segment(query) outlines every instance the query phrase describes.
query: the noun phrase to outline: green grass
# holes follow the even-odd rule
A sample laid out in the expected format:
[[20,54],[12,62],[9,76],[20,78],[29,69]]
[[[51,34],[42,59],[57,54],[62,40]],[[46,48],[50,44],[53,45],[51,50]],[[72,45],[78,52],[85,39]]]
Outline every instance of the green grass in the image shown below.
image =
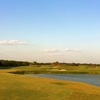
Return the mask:
[[100,88],[90,85],[82,83],[76,82],[67,81],[59,80],[49,79],[47,78],[31,77],[19,75],[17,75],[6,73],[2,72],[4,73],[0,73],[0,80],[3,80],[1,81],[0,82],[0,100],[77,100],[78,97],[78,100],[99,100],[100,98]]
[[[20,71],[23,71],[25,73],[65,73],[68,74],[66,73],[79,74],[77,73],[82,74],[100,74],[100,66],[96,67],[84,66],[70,66],[60,65],[56,66],[46,65],[38,65],[38,67],[36,66],[29,66],[15,67],[10,68],[10,70],[14,70],[22,72]],[[64,70],[63,69],[67,71],[62,71],[60,70]]]
[[[23,76],[19,75],[15,75],[6,73],[0,73],[0,80],[3,80],[0,83],[0,100],[53,100],[51,99],[56,100],[61,100],[65,95],[66,93],[66,96],[69,96],[71,92],[71,91],[67,86],[66,89],[64,89],[65,87],[63,85],[55,84],[53,84],[59,81],[51,80],[51,81],[47,79],[38,78],[34,77],[35,78],[31,77]],[[61,83],[60,81],[59,83]]]
[[[98,87],[87,84],[80,82],[76,82],[60,80],[53,79],[47,78],[33,77],[21,75],[13,74],[7,72],[20,71],[41,71],[46,70],[44,71],[52,70],[51,66],[44,66],[40,67],[32,66],[23,66],[21,67],[15,67],[8,69],[1,69],[0,72],[0,100],[100,100],[100,87]],[[88,68],[85,66],[83,66],[79,68],[73,68],[62,66],[60,67],[56,67],[59,69],[65,69],[69,71],[95,71],[95,72],[99,70],[99,68],[96,69],[92,68]]]

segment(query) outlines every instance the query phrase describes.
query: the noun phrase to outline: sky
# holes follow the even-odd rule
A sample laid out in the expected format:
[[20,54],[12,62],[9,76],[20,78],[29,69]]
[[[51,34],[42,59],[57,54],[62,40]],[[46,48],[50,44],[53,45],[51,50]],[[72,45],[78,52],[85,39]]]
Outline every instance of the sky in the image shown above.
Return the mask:
[[28,61],[49,62],[56,62],[54,61],[73,63],[73,62],[78,63],[100,63],[100,0],[0,0],[0,59],[9,60],[17,60]]

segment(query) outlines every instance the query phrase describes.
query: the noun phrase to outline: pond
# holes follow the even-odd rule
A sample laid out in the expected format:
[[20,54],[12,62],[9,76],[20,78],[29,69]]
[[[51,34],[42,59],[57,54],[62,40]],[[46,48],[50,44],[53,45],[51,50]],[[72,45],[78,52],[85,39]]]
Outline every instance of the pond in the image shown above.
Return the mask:
[[28,76],[35,76],[42,77],[51,78],[64,80],[68,80],[75,81],[82,82],[90,84],[97,86],[100,86],[100,75],[96,75],[86,74],[25,74]]

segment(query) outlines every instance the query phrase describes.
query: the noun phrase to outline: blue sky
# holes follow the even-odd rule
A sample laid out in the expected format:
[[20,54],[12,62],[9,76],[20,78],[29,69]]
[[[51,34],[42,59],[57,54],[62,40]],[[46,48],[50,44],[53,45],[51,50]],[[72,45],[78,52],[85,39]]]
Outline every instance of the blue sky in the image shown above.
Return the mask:
[[55,61],[66,62],[70,62],[91,63],[100,63],[100,10],[100,0],[0,0],[0,59],[17,60],[35,61],[34,60],[41,62],[50,62]]

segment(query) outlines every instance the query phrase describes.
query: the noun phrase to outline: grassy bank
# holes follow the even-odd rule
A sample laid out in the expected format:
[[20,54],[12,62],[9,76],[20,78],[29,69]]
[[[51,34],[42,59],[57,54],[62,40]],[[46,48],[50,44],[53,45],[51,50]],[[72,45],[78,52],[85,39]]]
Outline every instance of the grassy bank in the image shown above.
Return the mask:
[[0,81],[0,100],[77,100],[78,97],[78,100],[99,100],[100,98],[100,88],[90,85],[78,82],[65,81],[61,80],[50,79],[46,78],[32,77],[20,75],[14,74],[6,73],[2,71],[1,73],[0,71],[0,79],[3,81]]
[[97,67],[93,66],[94,67],[86,66],[67,66],[61,65],[57,66],[45,65],[39,65],[37,66],[29,66],[15,67],[9,68],[12,70],[16,70],[15,74],[16,73],[21,74],[30,74],[35,73],[33,74],[44,73],[42,74],[47,73],[51,73],[52,75],[52,73],[67,74],[100,74],[100,66]]

